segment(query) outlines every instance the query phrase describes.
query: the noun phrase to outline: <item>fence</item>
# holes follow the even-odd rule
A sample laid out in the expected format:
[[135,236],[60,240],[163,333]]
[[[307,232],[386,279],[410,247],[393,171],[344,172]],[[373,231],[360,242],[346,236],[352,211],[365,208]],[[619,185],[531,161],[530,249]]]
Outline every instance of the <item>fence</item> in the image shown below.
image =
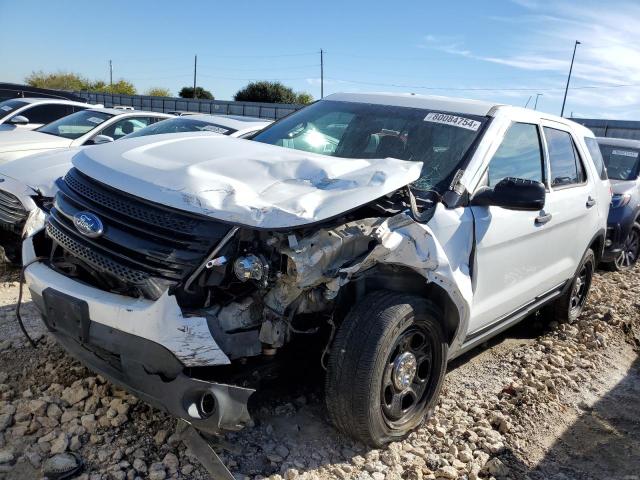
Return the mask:
[[102,104],[106,107],[121,106],[130,106],[137,110],[153,111],[167,113],[167,112],[182,111],[216,114],[248,116],[271,119],[279,119],[302,107],[302,105],[292,104],[279,104],[212,100],[146,96],[142,95],[128,95],[108,94],[89,92],[73,92],[90,103]]
[[640,121],[609,120],[603,119],[592,119],[572,118],[572,120],[585,126],[593,131],[596,136],[603,137],[633,139],[640,140]]

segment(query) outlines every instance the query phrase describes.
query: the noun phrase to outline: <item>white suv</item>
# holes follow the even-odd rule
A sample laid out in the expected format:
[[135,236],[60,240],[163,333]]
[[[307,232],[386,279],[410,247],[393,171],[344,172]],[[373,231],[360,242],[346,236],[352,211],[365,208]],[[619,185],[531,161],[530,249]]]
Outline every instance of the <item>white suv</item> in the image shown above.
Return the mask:
[[340,429],[367,444],[378,445],[403,437],[434,407],[448,361],[546,305],[558,321],[576,319],[585,302],[595,266],[603,248],[610,194],[601,158],[593,159],[590,150],[598,147],[590,131],[571,121],[523,108],[440,97],[390,94],[333,94],[269,126],[250,141],[226,137],[180,135],[127,139],[100,148],[81,150],[63,181],[44,229],[25,240],[23,250],[27,283],[48,327],[66,349],[101,374],[206,432],[240,428],[249,418],[246,403],[261,377],[291,354],[316,356],[326,368],[326,400],[331,418]]

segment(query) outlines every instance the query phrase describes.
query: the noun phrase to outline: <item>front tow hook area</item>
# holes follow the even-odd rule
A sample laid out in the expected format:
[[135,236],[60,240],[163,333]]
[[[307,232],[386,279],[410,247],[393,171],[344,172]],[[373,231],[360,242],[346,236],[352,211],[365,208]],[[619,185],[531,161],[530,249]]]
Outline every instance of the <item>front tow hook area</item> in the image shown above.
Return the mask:
[[179,419],[177,429],[184,444],[197,458],[213,479],[220,480],[235,480],[235,478],[224,464],[213,448],[214,444],[204,438],[202,434],[185,420]]

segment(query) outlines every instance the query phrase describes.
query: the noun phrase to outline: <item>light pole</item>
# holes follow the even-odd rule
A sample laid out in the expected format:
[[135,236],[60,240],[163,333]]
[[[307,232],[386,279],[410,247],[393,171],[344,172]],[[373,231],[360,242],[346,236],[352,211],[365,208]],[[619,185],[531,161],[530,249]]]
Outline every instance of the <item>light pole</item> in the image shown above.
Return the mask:
[[561,112],[560,116],[563,117],[564,110],[568,91],[569,86],[574,62],[577,46],[578,45],[582,43],[576,40],[574,45],[574,49],[572,58],[569,72],[566,86],[563,100]]
[[537,93],[536,96],[534,106],[534,110],[538,110],[537,109],[538,98],[544,94],[541,93]]

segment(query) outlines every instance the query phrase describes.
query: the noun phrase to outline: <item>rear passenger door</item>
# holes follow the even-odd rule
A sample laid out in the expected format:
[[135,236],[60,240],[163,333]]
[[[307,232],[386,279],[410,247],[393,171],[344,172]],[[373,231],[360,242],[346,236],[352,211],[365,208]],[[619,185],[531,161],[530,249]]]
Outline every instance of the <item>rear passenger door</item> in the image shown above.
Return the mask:
[[572,278],[593,234],[599,230],[598,194],[595,190],[595,179],[591,178],[588,170],[571,132],[564,125],[547,121],[542,125],[549,165],[550,190],[547,195],[545,209],[551,216],[548,226],[554,237],[552,248],[558,252],[558,265],[565,279]]

